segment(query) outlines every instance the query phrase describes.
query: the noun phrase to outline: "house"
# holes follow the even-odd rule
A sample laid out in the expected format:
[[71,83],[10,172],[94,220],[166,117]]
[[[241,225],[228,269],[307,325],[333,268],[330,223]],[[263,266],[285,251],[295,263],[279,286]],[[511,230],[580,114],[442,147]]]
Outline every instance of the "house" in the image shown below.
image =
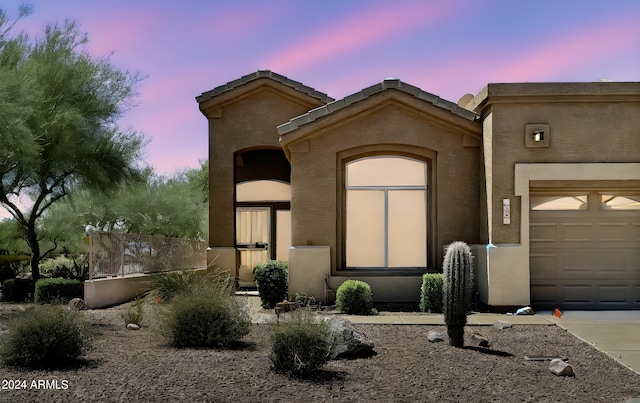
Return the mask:
[[391,78],[339,100],[276,73],[263,69],[199,95],[196,99],[209,124],[210,164],[209,259],[217,258],[216,264],[234,270],[241,286],[253,284],[251,268],[268,258],[288,260],[290,294],[305,293],[325,302],[345,279],[360,279],[371,284],[376,301],[418,301],[422,273],[440,272],[445,246],[458,239],[473,246],[480,302],[496,307],[532,305],[537,308],[590,309],[640,309],[640,82],[534,83],[489,84],[476,96],[467,95],[455,104],[399,80]]

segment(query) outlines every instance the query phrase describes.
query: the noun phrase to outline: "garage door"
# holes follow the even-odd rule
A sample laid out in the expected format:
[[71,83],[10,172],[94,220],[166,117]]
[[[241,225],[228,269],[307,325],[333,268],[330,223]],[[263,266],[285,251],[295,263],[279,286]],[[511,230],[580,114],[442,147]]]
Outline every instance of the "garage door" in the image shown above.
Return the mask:
[[578,190],[565,191],[538,189],[530,189],[530,270],[532,304],[538,309],[585,309],[592,310],[615,309],[640,309],[640,192],[613,190]]

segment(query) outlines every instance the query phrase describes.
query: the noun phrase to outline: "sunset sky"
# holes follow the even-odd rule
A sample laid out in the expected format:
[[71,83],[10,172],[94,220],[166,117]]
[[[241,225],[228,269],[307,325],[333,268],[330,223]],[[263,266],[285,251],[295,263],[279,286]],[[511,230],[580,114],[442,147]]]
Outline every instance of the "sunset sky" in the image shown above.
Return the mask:
[[144,157],[159,173],[169,175],[180,169],[199,166],[199,161],[207,158],[207,123],[195,100],[196,95],[260,69],[269,69],[339,99],[392,76],[455,103],[465,93],[478,93],[487,83],[506,82],[584,81],[640,81],[640,0],[547,0],[525,1],[503,0],[386,0],[273,0],[237,1],[208,0],[96,0],[4,0],[0,6],[12,16],[16,15],[20,3],[33,5],[33,14],[19,22],[14,29],[41,36],[46,24],[74,19],[89,38],[88,51],[95,56],[111,55],[111,62],[118,67],[139,72],[146,77],[139,87],[139,104],[121,119],[120,124],[145,134],[150,141]]

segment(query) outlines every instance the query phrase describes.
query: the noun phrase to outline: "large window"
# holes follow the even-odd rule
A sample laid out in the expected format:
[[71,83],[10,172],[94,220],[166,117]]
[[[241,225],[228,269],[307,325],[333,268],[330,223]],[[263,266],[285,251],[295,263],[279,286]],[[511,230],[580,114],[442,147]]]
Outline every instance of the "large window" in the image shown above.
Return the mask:
[[423,161],[397,156],[376,156],[354,160],[346,164],[346,266],[352,268],[423,268],[427,266],[427,164]]

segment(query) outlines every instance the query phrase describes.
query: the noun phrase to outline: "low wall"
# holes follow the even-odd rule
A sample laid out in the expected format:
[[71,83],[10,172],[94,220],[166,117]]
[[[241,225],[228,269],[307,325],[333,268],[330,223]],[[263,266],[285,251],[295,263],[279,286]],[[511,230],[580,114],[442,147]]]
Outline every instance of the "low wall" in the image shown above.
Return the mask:
[[103,308],[119,304],[126,302],[151,289],[153,279],[154,275],[146,275],[145,274],[122,277],[103,278],[84,281],[84,301],[88,309]]
[[[109,307],[127,302],[148,291],[152,288],[154,277],[162,274],[140,274],[121,277],[110,277],[84,281],[84,300],[87,308],[92,309]],[[193,270],[198,274],[206,275],[210,270],[205,268]]]

